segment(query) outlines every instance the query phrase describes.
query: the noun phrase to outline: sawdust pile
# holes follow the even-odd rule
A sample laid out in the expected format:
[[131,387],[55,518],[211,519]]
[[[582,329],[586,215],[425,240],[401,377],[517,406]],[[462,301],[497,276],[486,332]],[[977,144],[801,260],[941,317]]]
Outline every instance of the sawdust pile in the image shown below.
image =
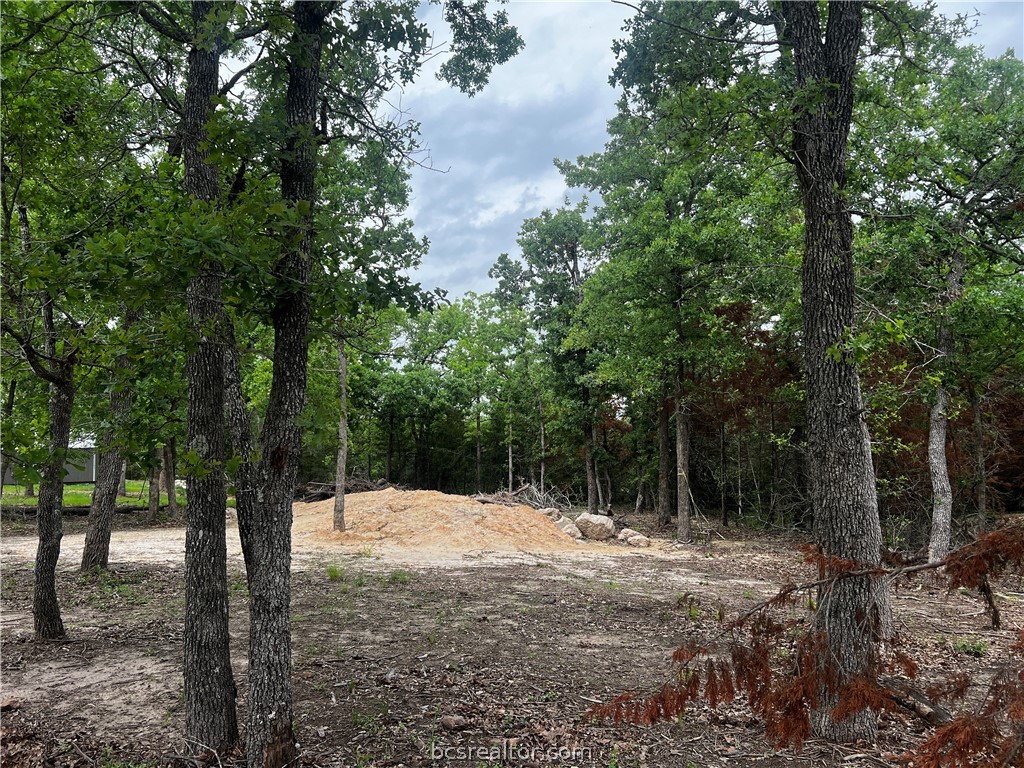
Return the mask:
[[465,551],[481,550],[537,552],[579,548],[574,539],[557,528],[549,518],[527,506],[508,507],[481,503],[467,497],[431,491],[406,491],[388,489],[346,495],[346,529],[345,533],[333,532],[333,499],[316,502],[294,504],[293,536],[326,543],[373,545]]

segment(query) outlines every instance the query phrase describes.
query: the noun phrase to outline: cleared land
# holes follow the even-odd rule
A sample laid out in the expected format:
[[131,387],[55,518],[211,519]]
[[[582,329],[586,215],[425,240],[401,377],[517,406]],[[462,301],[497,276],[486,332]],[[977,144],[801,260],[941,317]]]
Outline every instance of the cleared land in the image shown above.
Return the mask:
[[[799,538],[712,539],[710,544],[678,548],[663,540],[645,551],[614,544],[577,544],[534,510],[491,506],[440,494],[388,492],[351,495],[348,506],[349,534],[330,534],[330,502],[296,506],[293,616],[297,727],[304,766],[528,765],[608,766],[887,765],[925,732],[922,722],[900,712],[884,714],[881,743],[845,749],[809,742],[801,754],[774,751],[763,739],[761,726],[739,702],[713,711],[697,707],[680,721],[642,728],[585,722],[583,712],[629,688],[650,689],[670,677],[670,653],[685,637],[710,638],[719,631],[715,615],[736,613],[771,595],[781,582],[812,577],[796,548]],[[181,674],[183,528],[127,528],[114,533],[112,574],[82,575],[75,570],[82,546],[81,521],[73,520],[65,537],[58,584],[70,640],[61,644],[31,641],[32,538],[7,525],[3,542],[3,699],[15,702],[3,715],[3,765],[103,766],[174,763],[182,745]],[[905,582],[895,594],[904,647],[930,676],[961,670],[983,674],[1003,658],[1024,618],[1019,578],[999,584],[1004,630],[990,630],[980,602],[971,595],[930,590],[919,581]],[[229,549],[235,670],[243,709],[246,701],[247,595],[236,531],[230,528]],[[648,521],[631,518],[619,522],[649,531]]]

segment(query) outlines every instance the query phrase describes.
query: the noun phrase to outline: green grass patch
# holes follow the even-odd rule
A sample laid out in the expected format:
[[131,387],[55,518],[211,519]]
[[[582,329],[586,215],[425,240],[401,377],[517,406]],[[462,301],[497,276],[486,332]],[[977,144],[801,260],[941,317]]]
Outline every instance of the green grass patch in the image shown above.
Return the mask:
[[[139,480],[130,480],[126,482],[127,495],[117,497],[116,503],[117,507],[133,507],[144,509],[148,507],[148,482]],[[71,483],[64,486],[63,502],[64,506],[84,507],[91,504],[94,487],[93,483]],[[38,485],[35,489],[36,493],[32,496],[26,496],[26,487],[7,485],[3,486],[0,502],[3,506],[37,506]],[[184,505],[186,500],[183,490],[179,489],[175,496],[179,505]],[[161,492],[161,506],[168,505],[168,495]]]

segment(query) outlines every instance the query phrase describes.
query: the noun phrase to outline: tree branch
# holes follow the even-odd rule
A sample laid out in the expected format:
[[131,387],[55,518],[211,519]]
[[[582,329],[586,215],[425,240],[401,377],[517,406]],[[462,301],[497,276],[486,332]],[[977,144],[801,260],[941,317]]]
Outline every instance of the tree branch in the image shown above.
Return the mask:
[[169,15],[165,9],[154,3],[146,2],[138,4],[137,8],[142,19],[153,29],[160,34],[183,45],[187,45],[191,42],[191,38],[175,19]]

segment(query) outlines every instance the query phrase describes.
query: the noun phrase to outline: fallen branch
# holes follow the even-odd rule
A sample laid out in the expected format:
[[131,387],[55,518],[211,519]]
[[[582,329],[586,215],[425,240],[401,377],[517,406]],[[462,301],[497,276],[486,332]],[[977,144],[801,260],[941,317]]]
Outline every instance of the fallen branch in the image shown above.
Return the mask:
[[916,715],[931,725],[936,726],[950,722],[953,718],[952,714],[942,706],[932,701],[920,690],[911,685],[907,680],[891,676],[879,676],[878,681],[889,693],[893,701],[901,707]]

